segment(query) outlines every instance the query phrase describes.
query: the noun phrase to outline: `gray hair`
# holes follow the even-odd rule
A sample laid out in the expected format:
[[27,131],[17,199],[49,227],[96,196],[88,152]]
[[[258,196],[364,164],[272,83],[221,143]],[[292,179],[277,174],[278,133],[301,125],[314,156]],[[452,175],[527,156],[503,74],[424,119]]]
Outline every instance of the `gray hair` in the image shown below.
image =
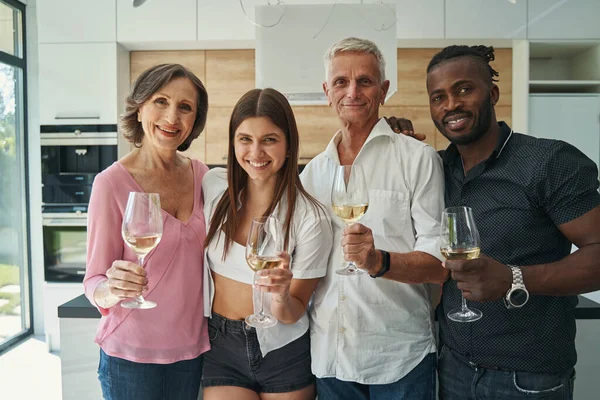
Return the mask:
[[326,75],[326,81],[328,78],[331,61],[338,53],[345,52],[359,52],[374,55],[377,60],[379,68],[381,82],[385,81],[385,61],[383,55],[375,43],[369,40],[351,37],[340,40],[332,45],[331,45],[324,55],[324,60]]

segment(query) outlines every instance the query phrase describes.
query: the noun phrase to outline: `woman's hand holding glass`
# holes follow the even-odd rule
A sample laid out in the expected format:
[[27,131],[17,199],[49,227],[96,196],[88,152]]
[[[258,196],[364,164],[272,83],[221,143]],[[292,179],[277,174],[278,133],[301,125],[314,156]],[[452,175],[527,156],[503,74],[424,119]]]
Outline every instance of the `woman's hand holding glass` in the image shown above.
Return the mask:
[[282,252],[278,255],[281,260],[281,262],[277,268],[271,269],[265,269],[255,272],[258,276],[255,282],[255,287],[260,290],[272,294],[272,301],[276,303],[284,304],[289,300],[290,290],[293,274],[290,268],[290,256],[287,252]]
[[147,285],[148,281],[146,277],[146,271],[139,265],[132,262],[121,260],[113,261],[112,267],[105,273],[108,279],[107,286],[110,294],[120,299],[133,298],[142,295],[142,293],[148,289]]
[[[144,257],[157,246],[162,237],[163,227],[160,199],[158,193],[130,192],[126,208],[124,213],[122,227],[122,235],[125,242],[138,256],[138,265],[143,268],[144,262]],[[121,306],[128,308],[147,309],[156,307],[157,303],[150,301],[146,301],[140,293],[134,297],[131,301],[121,303]]]
[[255,272],[253,290],[259,290],[260,294],[259,310],[246,318],[246,322],[249,326],[266,328],[273,326],[277,323],[277,319],[264,311],[264,290],[257,289],[257,283],[263,278],[258,272],[278,269],[282,261],[281,254],[283,250],[283,230],[279,221],[273,216],[259,217],[253,219],[248,234],[246,249],[246,259],[249,267]]

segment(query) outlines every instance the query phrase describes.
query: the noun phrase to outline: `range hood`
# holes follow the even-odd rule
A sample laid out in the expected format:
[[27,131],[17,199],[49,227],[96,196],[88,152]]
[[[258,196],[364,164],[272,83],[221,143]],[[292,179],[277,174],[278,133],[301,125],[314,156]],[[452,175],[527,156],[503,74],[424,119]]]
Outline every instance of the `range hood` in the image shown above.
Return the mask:
[[321,85],[325,80],[324,53],[335,41],[351,36],[371,40],[376,43],[383,54],[386,62],[386,78],[391,82],[387,97],[393,96],[397,89],[397,54],[396,13],[395,4],[378,4],[285,5],[271,5],[255,6],[256,28],[256,47],[255,58],[256,88],[274,88],[285,94],[292,105],[319,105],[328,103]]

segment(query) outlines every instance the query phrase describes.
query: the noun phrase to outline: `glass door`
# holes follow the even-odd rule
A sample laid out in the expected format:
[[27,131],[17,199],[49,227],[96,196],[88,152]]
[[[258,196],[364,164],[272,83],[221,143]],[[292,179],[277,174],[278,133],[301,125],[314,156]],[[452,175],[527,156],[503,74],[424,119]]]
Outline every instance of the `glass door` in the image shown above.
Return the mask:
[[31,333],[31,315],[30,274],[28,250],[28,199],[26,162],[27,146],[26,140],[25,85],[26,62],[24,48],[24,32],[25,8],[21,3],[14,0],[0,0],[0,353]]

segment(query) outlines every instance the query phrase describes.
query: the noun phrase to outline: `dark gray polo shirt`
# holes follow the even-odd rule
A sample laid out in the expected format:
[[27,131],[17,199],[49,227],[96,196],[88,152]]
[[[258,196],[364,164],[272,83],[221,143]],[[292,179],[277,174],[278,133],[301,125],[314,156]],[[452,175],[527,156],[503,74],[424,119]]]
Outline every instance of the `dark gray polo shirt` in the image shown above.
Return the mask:
[[[513,132],[504,122],[500,122],[501,133],[495,149],[489,158],[471,169],[465,177],[459,152],[452,143],[442,154],[445,171],[445,206],[471,206],[481,238],[481,252],[503,263],[522,266],[556,262],[571,253],[571,243],[556,227],[579,217],[600,204],[598,189],[598,171],[596,165],[581,152],[565,142],[538,138]],[[502,300],[484,303],[468,302],[483,312],[483,318],[475,322],[459,323],[448,320],[445,313],[461,304],[461,295],[454,280],[448,280],[443,288],[442,301],[437,311],[443,343],[477,364],[493,366],[510,370],[553,373],[564,372],[576,364],[576,354],[574,342],[576,331],[574,312],[577,302],[577,296],[547,296],[531,295],[527,304],[521,309],[507,309]]]

